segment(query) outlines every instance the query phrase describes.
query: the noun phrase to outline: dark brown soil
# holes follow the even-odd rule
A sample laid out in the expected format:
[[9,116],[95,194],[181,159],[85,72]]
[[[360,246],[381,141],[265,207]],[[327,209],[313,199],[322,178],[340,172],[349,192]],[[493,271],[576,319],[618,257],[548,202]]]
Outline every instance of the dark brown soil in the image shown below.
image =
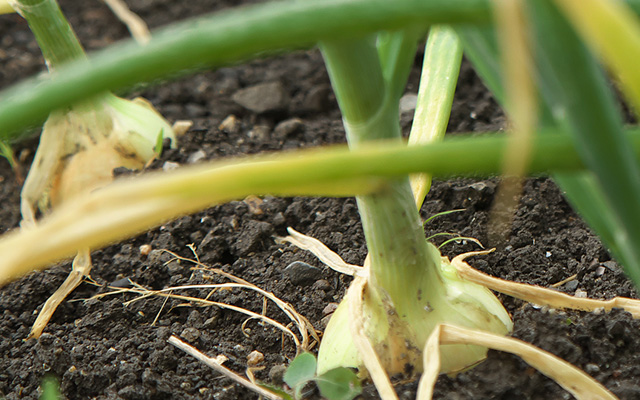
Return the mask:
[[[257,377],[268,382],[270,369],[287,364],[296,351],[292,342],[274,329],[250,320],[246,336],[240,328],[246,317],[230,311],[153,297],[126,305],[135,296],[123,294],[85,300],[110,290],[105,286],[125,278],[152,289],[211,282],[202,272],[192,272],[190,263],[170,261],[169,255],[156,251],[144,257],[138,248],[150,244],[154,250],[167,249],[186,257],[194,257],[187,245],[194,244],[201,261],[240,276],[290,302],[320,330],[326,304],[340,301],[350,279],[333,272],[306,253],[273,241],[289,226],[320,239],[349,262],[362,263],[366,250],[354,199],[265,198],[257,211],[243,201],[231,202],[164,225],[138,237],[93,253],[92,277],[98,285],[84,283],[59,308],[40,339],[24,341],[41,305],[65,278],[70,268],[68,261],[43,272],[35,273],[0,289],[0,394],[8,399],[38,398],[41,379],[48,373],[60,379],[62,392],[69,399],[241,399],[258,397],[223,378],[166,342],[171,334],[181,336],[209,355],[226,354],[228,367],[243,374],[247,355],[255,349],[265,354],[264,369]],[[203,155],[208,159],[345,141],[339,113],[319,52],[308,51],[198,75],[141,91],[169,120],[192,119],[195,125],[175,150],[166,152],[162,160],[184,164]],[[441,211],[462,208],[466,211],[441,217],[427,226],[426,235],[451,230],[499,248],[495,253],[471,261],[479,269],[503,278],[547,286],[577,273],[577,279],[560,287],[565,292],[583,291],[593,298],[638,295],[599,241],[575,214],[551,179],[528,179],[508,243],[489,243],[486,228],[497,180],[462,180],[436,182],[421,212],[425,218]],[[545,310],[502,296],[516,323],[513,335],[554,353],[588,372],[623,399],[640,399],[640,323],[621,310],[606,315]],[[571,395],[515,357],[494,351],[483,364],[454,378],[442,376],[437,383],[435,399],[569,399]],[[4,87],[44,70],[41,56],[24,22],[17,15],[0,16],[0,85]],[[504,116],[470,67],[465,64],[460,79],[450,126],[451,132],[495,130],[503,125]],[[61,2],[87,49],[100,48],[128,36],[128,32],[101,2]],[[196,1],[143,0],[128,2],[153,28],[183,18],[236,5],[237,1]],[[256,115],[230,99],[240,89],[267,82],[277,82],[288,96],[277,110]],[[6,161],[0,160],[1,195],[0,228],[3,232],[19,226],[19,186]],[[212,299],[261,311],[262,301],[254,295],[234,290],[216,293]],[[294,284],[282,270],[296,260],[321,268],[310,281]],[[33,154],[35,139],[16,146],[26,169]],[[444,254],[451,256],[474,248],[468,243],[446,245]],[[411,399],[415,394],[415,383],[397,385],[400,398]],[[231,114],[238,117],[237,129],[219,130],[220,123]],[[416,93],[420,54],[407,91]],[[364,398],[378,398],[374,388],[367,386]],[[283,316],[271,305],[268,314],[284,322]],[[275,128],[285,120],[296,129]],[[409,112],[402,117],[404,128],[410,126]],[[204,296],[207,290],[188,294]]]

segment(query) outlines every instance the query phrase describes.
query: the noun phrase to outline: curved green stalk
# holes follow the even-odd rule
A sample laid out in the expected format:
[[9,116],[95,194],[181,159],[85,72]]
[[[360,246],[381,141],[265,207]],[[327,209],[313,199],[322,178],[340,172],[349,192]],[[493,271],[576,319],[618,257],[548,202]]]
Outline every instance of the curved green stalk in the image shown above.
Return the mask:
[[[507,142],[505,136],[493,134],[479,137],[455,138],[428,145],[408,146],[402,143],[391,144],[383,143],[364,145],[359,149],[351,151],[345,148],[313,149],[275,155],[257,156],[249,159],[218,161],[198,166],[191,166],[172,171],[127,179],[83,197],[55,211],[45,218],[34,229],[11,232],[2,236],[0,247],[3,257],[0,263],[0,285],[17,276],[74,254],[79,246],[97,248],[129,237],[163,223],[169,219],[205,208],[217,203],[245,197],[250,194],[291,196],[298,195],[330,195],[337,196],[360,195],[389,187],[381,179],[397,178],[409,173],[431,171],[436,176],[449,176],[453,174],[498,174],[502,165],[501,158]],[[538,134],[533,150],[532,173],[546,172],[550,168],[576,172],[584,168],[568,137],[558,133]],[[628,133],[636,151],[640,154],[640,129]]]
[[425,25],[431,23],[484,23],[490,20],[489,0],[439,0],[435,1],[407,0],[388,1],[380,0],[328,0],[320,2],[281,2],[262,4],[219,13],[193,21],[186,21],[154,33],[153,39],[143,47],[131,41],[111,47],[92,56],[88,63],[77,62],[60,69],[55,79],[45,82],[31,80],[0,93],[0,136],[7,138],[16,136],[18,131],[30,126],[35,121],[43,121],[50,111],[73,103],[84,98],[110,89],[117,90],[130,87],[141,82],[148,82],[174,75],[184,74],[197,68],[217,67],[260,55],[273,54],[282,50],[310,47],[319,40],[360,36],[371,32],[404,28],[408,25]]
[[[475,291],[470,287],[456,287],[455,273],[449,273],[437,249],[425,239],[420,217],[407,175],[389,180],[382,190],[356,197],[369,252],[368,288],[362,312],[367,323],[366,333],[387,371],[392,374],[412,369],[421,370],[420,354],[430,332],[442,321],[454,321],[464,326],[480,328],[503,334],[510,330],[511,321],[497,299],[488,291]],[[416,49],[409,40],[416,39],[408,34],[406,46],[402,46],[403,36],[396,36],[396,48],[405,50],[393,52],[383,46],[376,50],[371,37],[320,42],[321,48],[342,113],[350,149],[358,149],[366,144],[384,139],[393,143],[401,139],[398,111],[399,88],[406,84],[398,80],[404,75],[394,66],[409,65],[414,56],[408,49]],[[345,301],[343,301],[328,325],[319,352],[318,371],[325,371],[339,366],[363,368],[364,355],[359,355],[350,333]],[[443,368],[447,372],[468,367],[484,357],[486,349],[475,347],[462,348],[457,346],[446,349],[448,356]]]
[[12,4],[15,10],[26,19],[38,43],[49,68],[55,68],[67,62],[84,59],[85,55],[84,51],[74,32],[63,14],[55,0],[13,0]]
[[[442,140],[447,128],[462,58],[462,45],[456,33],[449,26],[433,26],[430,30],[425,50],[417,104],[409,138],[409,145],[429,143]],[[411,176],[411,185],[416,203],[420,209],[431,184],[431,177],[427,174],[417,174]]]

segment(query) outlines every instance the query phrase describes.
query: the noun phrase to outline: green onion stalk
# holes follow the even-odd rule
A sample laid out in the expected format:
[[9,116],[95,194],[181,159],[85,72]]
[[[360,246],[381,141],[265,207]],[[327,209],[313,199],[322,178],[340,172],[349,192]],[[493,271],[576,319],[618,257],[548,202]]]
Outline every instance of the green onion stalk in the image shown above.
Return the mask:
[[[363,306],[366,333],[388,373],[392,374],[422,370],[421,351],[435,326],[444,322],[506,335],[512,328],[511,319],[499,301],[488,289],[459,279],[453,267],[441,255],[437,248],[426,240],[408,177],[388,181],[384,189],[370,195],[356,197],[369,252],[369,268],[368,283]],[[373,140],[402,140],[398,114],[400,96],[404,87],[419,36],[408,34],[399,41],[410,44],[399,52],[396,63],[381,62],[385,47],[377,44],[375,36],[360,39],[326,42],[321,43],[321,48],[343,116],[343,120],[350,148],[356,149]],[[334,314],[325,331],[319,352],[318,365],[319,373],[341,366],[363,368],[362,358],[358,354],[349,330],[348,309],[344,300]],[[486,349],[476,346],[456,345],[441,347],[444,372],[455,372],[476,364],[486,356]]]

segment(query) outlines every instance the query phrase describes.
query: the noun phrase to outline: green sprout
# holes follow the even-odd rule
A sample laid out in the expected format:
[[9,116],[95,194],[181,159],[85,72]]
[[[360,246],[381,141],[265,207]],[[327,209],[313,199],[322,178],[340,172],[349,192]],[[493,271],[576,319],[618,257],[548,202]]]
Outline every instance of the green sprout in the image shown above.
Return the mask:
[[360,394],[362,390],[359,378],[352,370],[342,367],[330,370],[322,374],[318,375],[316,358],[310,353],[301,353],[291,362],[284,375],[283,380],[293,391],[293,399],[303,399],[303,390],[308,383],[315,382],[323,398],[330,400],[351,400]]

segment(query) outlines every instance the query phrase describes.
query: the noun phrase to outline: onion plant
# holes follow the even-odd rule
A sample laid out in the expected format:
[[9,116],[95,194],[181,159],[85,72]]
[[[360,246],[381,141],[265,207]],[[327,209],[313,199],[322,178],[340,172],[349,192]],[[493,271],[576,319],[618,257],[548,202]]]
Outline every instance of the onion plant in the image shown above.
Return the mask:
[[[490,0],[389,1],[329,0],[324,2],[275,2],[221,13],[198,21],[181,23],[158,34],[144,47],[128,42],[94,55],[88,61],[71,62],[56,70],[55,78],[37,85],[27,81],[0,94],[0,131],[5,139],[17,136],[32,120],[43,119],[52,110],[77,106],[79,100],[184,71],[186,69],[220,66],[259,55],[318,44],[323,54],[342,114],[350,150],[324,149],[277,156],[262,156],[242,162],[224,161],[117,183],[94,193],[81,193],[62,204],[33,228],[19,233],[9,233],[0,241],[0,283],[73,254],[79,245],[92,249],[146,230],[174,217],[249,194],[356,196],[369,252],[361,282],[364,331],[377,358],[389,373],[421,370],[422,351],[430,334],[442,322],[506,335],[512,326],[508,315],[490,291],[462,279],[425,238],[416,204],[420,205],[426,189],[414,196],[408,173],[430,173],[439,176],[500,174],[508,148],[504,137],[493,134],[406,147],[400,138],[398,104],[417,45],[430,26],[448,24],[461,39],[465,50],[505,108],[512,111],[511,97],[506,95]],[[625,54],[640,55],[640,24],[634,10],[622,2],[584,2],[589,9],[602,11],[586,15],[570,0],[533,0],[526,3],[524,16],[531,27],[532,60],[528,78],[535,79],[542,103],[540,123],[531,139],[530,160],[522,169],[529,173],[552,173],[630,275],[640,285],[640,216],[634,211],[640,200],[639,132],[625,131],[603,71],[572,25],[575,25],[618,78],[637,110],[637,75]],[[369,367],[357,351],[343,305],[337,310],[326,331],[318,359],[319,374],[336,366]],[[446,353],[440,371],[455,372],[479,361],[487,350],[475,346],[441,346]],[[451,48],[441,44],[452,38],[432,28],[428,48],[446,47],[435,53],[448,69],[460,62],[454,35],[452,58],[443,53]],[[450,94],[434,101],[437,96],[421,96],[420,111],[435,104],[447,113],[452,86],[435,85]],[[417,116],[417,124],[433,124],[441,131],[446,121]],[[429,187],[424,175],[414,187]],[[620,44],[609,49],[602,37]],[[424,65],[438,65],[436,56]],[[38,242],[40,248],[31,250],[31,243]],[[637,8],[636,0],[627,3]]]
[[[21,192],[22,229],[30,229],[35,225],[37,209],[44,213],[82,193],[94,190],[109,183],[113,178],[113,169],[120,167],[139,169],[156,156],[165,137],[175,145],[175,135],[172,128],[153,108],[146,100],[140,98],[130,101],[116,96],[109,92],[104,92],[78,103],[51,112],[43,127],[39,146]],[[49,71],[53,74],[66,63],[85,60],[86,56],[72,29],[55,1],[13,0],[10,5],[26,19],[41,49]],[[78,246],[78,254],[74,260],[72,272],[59,289],[45,303],[31,330],[30,337],[39,337],[57,307],[91,270],[90,248]]]

